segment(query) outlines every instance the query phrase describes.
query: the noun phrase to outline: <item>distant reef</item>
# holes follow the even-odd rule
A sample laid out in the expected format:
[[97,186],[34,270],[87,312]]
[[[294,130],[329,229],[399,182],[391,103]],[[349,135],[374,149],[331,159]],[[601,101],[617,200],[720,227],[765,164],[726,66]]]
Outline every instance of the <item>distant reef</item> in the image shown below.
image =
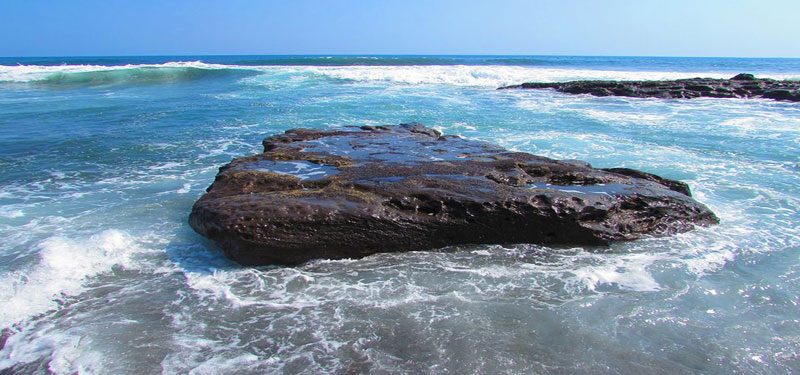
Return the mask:
[[687,184],[626,168],[596,169],[581,161],[560,161],[526,153],[509,151],[491,144],[442,134],[417,122],[392,126],[347,127],[331,130],[293,129],[263,140],[264,153],[236,159],[221,168],[214,182],[195,204],[189,218],[190,226],[222,247],[228,257],[244,265],[295,264],[318,258],[357,258],[376,253],[425,250],[463,244],[503,244],[524,243],[601,246],[613,241],[674,234],[719,222],[709,209],[692,199]]
[[555,89],[556,91],[574,94],[590,94],[596,96],[619,96],[649,98],[675,98],[688,99],[702,97],[729,98],[761,98],[796,102],[800,101],[800,81],[784,81],[757,78],[751,74],[743,73],[727,79],[698,78],[658,81],[576,81],[556,83],[528,83],[502,87],[498,89]]

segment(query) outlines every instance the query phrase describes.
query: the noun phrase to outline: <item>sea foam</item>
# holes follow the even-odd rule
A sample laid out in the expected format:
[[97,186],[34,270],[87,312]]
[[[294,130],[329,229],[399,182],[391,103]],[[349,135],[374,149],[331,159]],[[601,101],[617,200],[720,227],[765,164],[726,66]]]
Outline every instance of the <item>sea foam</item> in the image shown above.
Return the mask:
[[559,82],[577,80],[659,80],[695,77],[699,75],[715,78],[729,78],[730,74],[716,73],[643,72],[639,71],[580,70],[568,69],[544,68],[509,66],[477,66],[456,65],[452,66],[403,66],[381,67],[360,66],[356,67],[312,67],[306,68],[315,73],[341,79],[412,84],[439,84],[461,86],[473,86],[496,87],[517,83],[528,82]]
[[[546,90],[493,90],[506,83],[584,79],[653,79],[704,76],[731,77],[734,73],[639,72],[635,66],[620,65],[629,71],[598,70],[579,65],[570,70],[537,66],[234,66],[187,62],[156,65],[103,66],[1,67],[9,127],[20,148],[49,151],[6,155],[2,166],[13,169],[0,193],[0,244],[9,263],[0,279],[0,323],[5,329],[0,358],[1,373],[248,373],[513,372],[674,372],[797,372],[797,257],[799,246],[797,104],[762,100],[718,99],[668,100],[569,95]],[[720,216],[722,224],[675,236],[619,243],[601,251],[527,245],[462,247],[440,251],[381,254],[354,260],[317,260],[298,267],[241,268],[188,228],[185,216],[219,167],[234,157],[259,153],[262,137],[296,126],[376,125],[418,120],[445,132],[497,143],[507,148],[558,158],[586,160],[599,167],[629,166],[690,183],[694,196]],[[161,87],[138,87],[134,95],[105,96],[113,90],[92,90],[92,76],[130,76],[118,84],[136,84],[139,71],[162,70],[166,79],[144,81],[170,85],[173,67],[222,71],[223,79],[198,81],[185,101]],[[122,141],[96,143],[107,157],[131,152],[131,158],[117,159],[71,153],[87,139]],[[42,80],[59,71],[87,89],[65,92],[29,90],[64,87]],[[29,129],[64,129],[51,144]],[[759,77],[788,78],[792,76],[756,72]],[[151,229],[157,241],[137,235]]]
[[[135,64],[115,66],[93,65],[66,65],[50,66],[32,65],[0,66],[0,82],[24,83],[29,82],[57,85],[72,84],[98,84],[169,82],[191,79],[218,71],[241,71],[256,72],[269,76],[297,76],[308,79],[318,75],[336,79],[364,82],[381,82],[417,85],[430,84],[494,87],[525,82],[560,82],[578,80],[667,80],[698,77],[719,78],[731,78],[731,73],[711,72],[673,72],[576,69],[494,65],[420,65],[398,66],[278,66],[263,65],[255,66],[215,64],[194,61],[190,62],[170,62],[162,64]],[[796,74],[773,73],[757,75],[762,78],[785,79],[800,79]]]
[[84,290],[83,285],[88,278],[111,270],[113,266],[134,267],[131,257],[140,248],[129,234],[119,230],[110,229],[86,238],[73,239],[61,236],[54,236],[38,243],[40,261],[29,269],[17,271],[3,276],[0,280],[0,297],[3,307],[0,311],[0,327],[7,328],[30,317],[59,308],[61,299],[79,294]]

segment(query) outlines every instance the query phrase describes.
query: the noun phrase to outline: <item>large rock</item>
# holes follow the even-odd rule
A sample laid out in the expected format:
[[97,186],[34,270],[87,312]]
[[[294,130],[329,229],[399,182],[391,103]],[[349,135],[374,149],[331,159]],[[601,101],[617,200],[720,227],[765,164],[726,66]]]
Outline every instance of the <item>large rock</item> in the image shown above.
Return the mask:
[[557,91],[574,94],[590,94],[596,96],[617,96],[640,97],[673,98],[684,98],[688,99],[700,97],[733,98],[763,98],[788,101],[800,101],[800,81],[781,81],[770,79],[758,79],[751,74],[741,73],[729,79],[696,78],[665,81],[578,81],[555,83],[525,83],[518,85],[506,86],[498,89],[540,89],[551,88]]
[[331,131],[296,129],[265,139],[263,154],[240,158],[221,168],[209,191],[195,203],[189,220],[193,229],[216,242],[230,258],[244,265],[294,264],[317,258],[356,258],[380,252],[424,250],[459,244],[520,243],[581,245],[608,245],[611,241],[672,234],[719,222],[713,213],[690,197],[686,184],[631,169],[594,169],[585,162],[558,161],[530,154],[508,151],[493,145],[452,136],[442,136],[434,130],[415,123],[396,126],[349,128]]

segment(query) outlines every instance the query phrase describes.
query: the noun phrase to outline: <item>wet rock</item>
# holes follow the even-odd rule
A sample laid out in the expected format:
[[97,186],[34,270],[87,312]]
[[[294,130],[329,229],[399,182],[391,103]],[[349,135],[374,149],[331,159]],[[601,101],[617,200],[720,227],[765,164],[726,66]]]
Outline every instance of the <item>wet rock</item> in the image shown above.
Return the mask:
[[205,195],[195,203],[189,221],[193,229],[216,242],[230,258],[244,265],[295,264],[316,258],[356,258],[376,253],[422,250],[462,244],[500,244],[523,243],[605,246],[612,241],[673,234],[716,223],[719,219],[703,205],[693,200],[685,184],[631,169],[595,169],[581,161],[558,161],[526,153],[508,151],[494,145],[445,135],[416,123],[402,125],[324,130],[295,129],[263,140],[265,153],[236,159],[222,168]]
[[781,81],[770,79],[759,79],[751,74],[741,73],[729,79],[696,78],[666,81],[577,81],[557,83],[525,83],[518,85],[506,86],[498,89],[544,89],[549,88],[557,91],[574,94],[588,94],[596,96],[616,96],[639,97],[672,98],[681,98],[688,99],[700,97],[733,98],[762,98],[786,101],[800,101],[800,81]]
[[747,81],[751,81],[756,80],[756,78],[753,74],[745,73],[740,73],[730,79],[732,80]]

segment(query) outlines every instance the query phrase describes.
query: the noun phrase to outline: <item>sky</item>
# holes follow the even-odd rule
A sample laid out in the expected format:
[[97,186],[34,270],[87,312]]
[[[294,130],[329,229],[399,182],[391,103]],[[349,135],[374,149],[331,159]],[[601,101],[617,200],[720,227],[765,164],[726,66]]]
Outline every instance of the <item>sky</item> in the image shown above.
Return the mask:
[[800,0],[461,0],[457,1],[443,0],[327,0],[157,0],[0,0],[0,56],[109,56],[156,55],[294,54],[464,54],[666,56],[760,57],[800,57]]

